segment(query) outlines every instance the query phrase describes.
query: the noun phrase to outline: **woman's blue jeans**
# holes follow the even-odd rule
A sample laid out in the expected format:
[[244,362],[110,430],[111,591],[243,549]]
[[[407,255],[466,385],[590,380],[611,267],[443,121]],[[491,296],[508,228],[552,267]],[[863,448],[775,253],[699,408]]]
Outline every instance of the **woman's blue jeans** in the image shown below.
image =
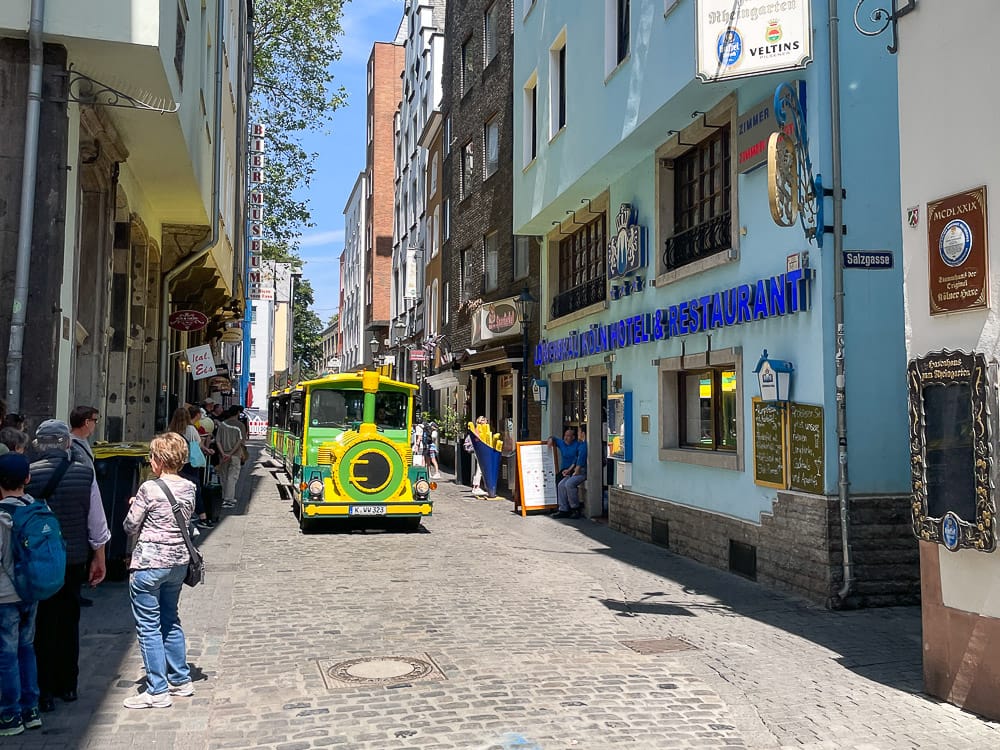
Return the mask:
[[35,654],[33,646],[37,603],[21,602],[0,604],[0,717],[10,719],[38,705],[39,695]]
[[179,598],[187,568],[185,564],[168,568],[136,570],[131,573],[129,584],[132,609],[136,624],[139,645],[147,675],[147,692],[153,696],[167,692],[170,684],[178,685],[190,681],[190,673],[186,658],[186,644],[178,613]]

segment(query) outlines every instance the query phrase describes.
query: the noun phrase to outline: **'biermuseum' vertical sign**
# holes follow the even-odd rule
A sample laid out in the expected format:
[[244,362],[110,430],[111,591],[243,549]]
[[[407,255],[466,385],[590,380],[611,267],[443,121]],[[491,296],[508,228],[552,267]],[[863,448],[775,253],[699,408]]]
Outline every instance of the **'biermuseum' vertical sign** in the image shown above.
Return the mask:
[[930,313],[934,315],[985,308],[989,307],[989,286],[987,228],[987,209],[986,186],[953,195],[928,203],[927,209]]

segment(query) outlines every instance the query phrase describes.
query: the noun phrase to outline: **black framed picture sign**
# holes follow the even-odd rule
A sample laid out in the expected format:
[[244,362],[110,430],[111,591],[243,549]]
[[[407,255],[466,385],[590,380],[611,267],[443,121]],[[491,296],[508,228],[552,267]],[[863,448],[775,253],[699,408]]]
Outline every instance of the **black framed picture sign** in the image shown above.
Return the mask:
[[994,492],[996,470],[992,444],[996,434],[996,416],[990,400],[997,374],[982,354],[940,350],[909,362],[908,375],[913,528],[918,538],[941,544],[951,551],[964,548],[992,552],[996,547],[995,521],[996,503]]

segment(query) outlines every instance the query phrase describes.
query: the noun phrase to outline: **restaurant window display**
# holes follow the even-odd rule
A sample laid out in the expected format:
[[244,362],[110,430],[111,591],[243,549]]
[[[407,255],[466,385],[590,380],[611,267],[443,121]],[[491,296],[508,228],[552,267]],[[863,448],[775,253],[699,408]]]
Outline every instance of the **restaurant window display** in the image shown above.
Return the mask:
[[682,396],[679,405],[682,414],[680,422],[682,432],[680,442],[685,446],[711,450],[735,450],[737,446],[736,393],[736,372],[731,368],[713,368],[699,371],[684,371],[677,374],[679,381],[679,391]]

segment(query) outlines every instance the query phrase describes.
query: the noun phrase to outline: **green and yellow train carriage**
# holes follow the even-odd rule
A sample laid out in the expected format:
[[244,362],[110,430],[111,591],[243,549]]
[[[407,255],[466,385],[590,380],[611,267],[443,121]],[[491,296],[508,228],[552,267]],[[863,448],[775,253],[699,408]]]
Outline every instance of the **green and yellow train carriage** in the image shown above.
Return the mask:
[[280,393],[273,393],[269,405],[269,448],[282,462],[291,480],[292,500],[303,532],[319,521],[366,517],[385,517],[398,520],[412,528],[417,528],[423,517],[432,514],[431,490],[435,488],[425,467],[413,466],[410,445],[415,385],[397,381],[373,371],[359,371],[305,381]]

